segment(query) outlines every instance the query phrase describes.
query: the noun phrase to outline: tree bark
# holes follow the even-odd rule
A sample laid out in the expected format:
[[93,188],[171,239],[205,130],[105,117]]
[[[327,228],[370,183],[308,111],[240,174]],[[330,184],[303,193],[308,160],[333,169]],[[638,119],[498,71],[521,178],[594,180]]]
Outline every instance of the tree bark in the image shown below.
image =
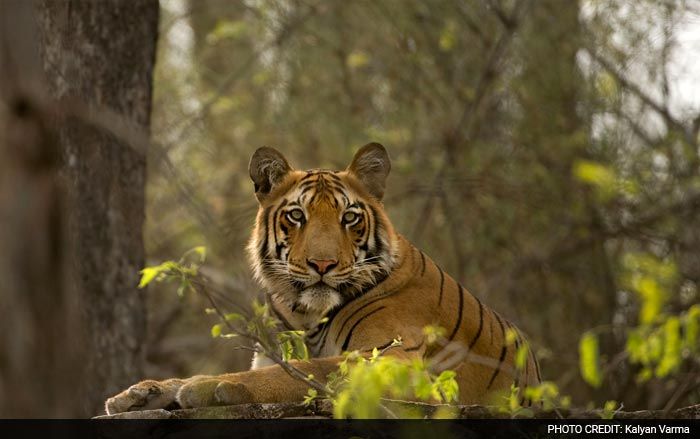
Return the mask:
[[[143,349],[146,332],[145,294],[137,289],[139,271],[144,265],[143,234],[146,163],[144,152],[130,146],[76,117],[69,117],[61,122],[58,132],[63,163],[62,172],[68,181],[71,209],[69,220],[72,272],[71,282],[82,302],[82,319],[86,330],[85,351],[85,373],[78,387],[79,393],[70,397],[69,402],[80,406],[82,416],[100,412],[105,398],[142,378]],[[155,61],[159,7],[157,0],[103,1],[77,1],[41,0],[38,5],[41,51],[49,92],[54,98],[76,102],[97,114],[104,109],[121,115],[137,128],[147,131],[150,123],[153,72]]]
[[0,303],[0,417],[68,417],[78,415],[72,405],[66,402],[74,400],[74,382],[83,374],[77,297],[66,285],[65,199],[58,171],[60,166],[58,145],[48,117],[47,104],[44,99],[32,4],[23,0],[7,0],[0,3]]

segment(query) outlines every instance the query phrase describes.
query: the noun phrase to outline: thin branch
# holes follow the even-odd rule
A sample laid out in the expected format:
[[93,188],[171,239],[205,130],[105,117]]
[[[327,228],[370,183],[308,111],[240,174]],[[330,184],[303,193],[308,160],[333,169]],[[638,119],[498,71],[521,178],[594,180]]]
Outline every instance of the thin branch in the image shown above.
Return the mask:
[[667,107],[659,103],[649,95],[642,91],[643,90],[624,75],[616,66],[593,48],[586,45],[583,49],[601,66],[612,75],[626,89],[661,116],[667,124],[669,128],[672,128],[682,133],[687,144],[691,146],[698,147],[697,138],[693,136],[693,129],[675,118]]
[[318,381],[286,361],[285,361],[275,352],[264,349],[262,340],[258,337],[248,332],[243,332],[237,329],[227,318],[216,302],[206,289],[202,285],[192,283],[195,291],[206,298],[211,306],[222,321],[232,333],[248,339],[256,343],[255,351],[264,355],[278,365],[292,377],[304,382],[322,394],[332,397],[334,393],[322,383]]

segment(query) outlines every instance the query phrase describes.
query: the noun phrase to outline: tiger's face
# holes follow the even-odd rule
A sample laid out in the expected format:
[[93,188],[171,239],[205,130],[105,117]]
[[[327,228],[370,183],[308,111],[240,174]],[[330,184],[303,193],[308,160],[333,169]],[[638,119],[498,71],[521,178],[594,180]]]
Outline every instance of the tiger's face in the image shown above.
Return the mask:
[[250,171],[260,205],[255,228],[248,247],[249,254],[256,277],[270,293],[295,310],[323,315],[370,288],[388,275],[393,266],[396,243],[395,233],[382,208],[381,201],[390,164],[386,151],[379,144],[368,144],[359,151],[348,168],[343,171],[314,170],[306,171],[294,171],[279,152],[270,148],[260,148],[251,158]]

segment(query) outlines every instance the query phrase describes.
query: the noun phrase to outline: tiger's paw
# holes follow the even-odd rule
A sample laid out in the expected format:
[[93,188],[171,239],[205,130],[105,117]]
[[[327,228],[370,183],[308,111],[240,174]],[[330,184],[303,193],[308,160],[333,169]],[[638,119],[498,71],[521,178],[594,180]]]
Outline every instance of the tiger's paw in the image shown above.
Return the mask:
[[108,399],[105,403],[105,410],[108,415],[130,411],[168,408],[176,404],[176,396],[178,391],[186,381],[179,379],[170,379],[162,381],[146,380],[133,385],[119,394]]
[[241,404],[254,402],[252,395],[245,385],[243,384],[220,378],[207,378],[203,379],[190,381],[179,389],[176,400],[182,408],[189,408]]

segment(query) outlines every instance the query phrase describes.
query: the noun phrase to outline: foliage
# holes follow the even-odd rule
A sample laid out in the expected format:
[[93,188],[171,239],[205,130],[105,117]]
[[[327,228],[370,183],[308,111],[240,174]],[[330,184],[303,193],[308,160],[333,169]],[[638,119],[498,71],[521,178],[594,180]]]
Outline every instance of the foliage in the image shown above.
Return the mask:
[[[387,355],[382,355],[376,347],[368,358],[355,351],[345,354],[345,359],[340,363],[338,372],[331,377],[328,384],[335,388],[333,401],[335,418],[344,418],[365,419],[386,416],[382,411],[382,398],[409,399],[448,403],[457,401],[459,389],[455,379],[456,372],[448,370],[436,375],[430,372],[428,365],[424,361],[417,359],[409,362]],[[399,346],[402,342],[395,340],[391,347]],[[401,413],[401,417],[406,417],[407,413]]]
[[[568,408],[571,403],[571,397],[562,394],[557,384],[550,381],[544,381],[535,386],[521,385],[520,387],[513,383],[510,388],[510,392],[497,398],[495,408],[498,413],[507,413],[513,418],[527,418],[532,417],[534,413],[531,405],[546,411],[554,411],[560,408]],[[525,369],[526,362],[530,353],[530,347],[527,340],[521,340],[517,330],[509,329],[506,333],[506,342],[508,346],[517,346],[514,363],[515,367],[514,374],[521,374]]]
[[587,332],[582,337],[579,343],[580,367],[583,379],[589,384],[595,387],[600,387],[602,383],[602,373],[600,368],[599,349],[598,339],[593,333]]
[[617,402],[612,400],[608,400],[610,401],[606,401],[604,405],[600,415],[602,419],[612,419],[617,411],[621,409]]
[[[665,378],[679,372],[684,359],[694,362],[700,363],[697,329],[700,324],[700,305],[695,304],[679,314],[669,314],[665,309],[676,283],[678,274],[676,264],[672,261],[660,259],[650,254],[633,252],[625,255],[622,262],[624,269],[620,283],[636,293],[639,301],[638,325],[627,329],[624,349],[630,363],[638,367],[637,382],[645,382],[653,377]],[[584,334],[579,342],[580,370],[585,381],[592,386],[600,387],[603,380],[597,335],[590,331]]]

